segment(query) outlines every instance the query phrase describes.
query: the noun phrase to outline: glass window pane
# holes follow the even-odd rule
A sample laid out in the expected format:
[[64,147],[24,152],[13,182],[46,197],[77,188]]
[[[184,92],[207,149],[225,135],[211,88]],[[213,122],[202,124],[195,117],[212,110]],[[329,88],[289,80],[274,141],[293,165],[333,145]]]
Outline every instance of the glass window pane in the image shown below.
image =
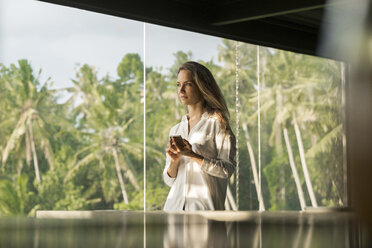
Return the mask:
[[[0,192],[8,188],[9,197],[0,199],[13,208],[9,209],[0,209],[1,214],[18,215],[33,215],[37,209],[50,210],[136,209],[143,209],[142,191],[143,175],[143,127],[143,113],[143,106],[141,102],[141,93],[143,86],[143,67],[142,63],[143,33],[142,23],[82,10],[36,1],[21,1],[1,0],[1,30],[0,85],[1,89],[0,144],[2,154]],[[21,191],[27,194],[21,199],[17,198]]]
[[340,62],[268,48],[262,47],[261,52],[261,105],[262,173],[263,177],[262,184],[263,191],[268,210],[299,210],[311,207],[341,207],[346,205],[344,195],[343,141],[342,102],[342,74]]

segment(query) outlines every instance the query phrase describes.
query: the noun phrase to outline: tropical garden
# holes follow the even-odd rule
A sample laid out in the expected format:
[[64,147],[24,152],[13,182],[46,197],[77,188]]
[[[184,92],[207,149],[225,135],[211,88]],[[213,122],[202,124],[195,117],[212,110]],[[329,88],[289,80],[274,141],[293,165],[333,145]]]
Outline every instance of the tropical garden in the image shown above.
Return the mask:
[[[62,89],[53,89],[53,78],[42,81],[43,70],[32,67],[32,61],[20,60],[8,66],[0,64],[0,167],[0,216],[21,215],[34,217],[36,210],[86,210],[109,209],[143,210],[145,198],[147,210],[161,210],[169,191],[162,178],[162,173],[165,163],[165,148],[170,128],[180,121],[186,110],[177,97],[176,90],[177,67],[186,60],[194,60],[191,51],[179,51],[174,54],[174,63],[165,73],[150,67],[146,68],[146,95],[145,92],[143,62],[138,54],[124,54],[117,67],[117,74],[99,77],[94,65],[83,65],[76,68],[76,75],[72,80],[73,86]],[[344,179],[342,107],[343,65],[339,62],[222,39],[218,51],[218,61],[200,61],[212,71],[226,98],[231,116],[230,122],[238,139],[238,169],[230,179],[229,192],[226,207],[233,210],[259,210],[259,199],[264,210],[300,210],[309,207],[338,207],[346,205]]]

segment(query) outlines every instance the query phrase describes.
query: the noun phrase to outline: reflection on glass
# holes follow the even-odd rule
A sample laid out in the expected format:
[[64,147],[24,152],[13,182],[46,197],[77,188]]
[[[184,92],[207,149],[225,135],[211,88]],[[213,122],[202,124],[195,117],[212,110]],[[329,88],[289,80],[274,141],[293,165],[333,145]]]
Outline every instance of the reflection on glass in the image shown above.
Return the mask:
[[[168,216],[168,223],[166,231],[164,235],[164,247],[206,247],[208,242],[209,232],[208,221],[194,216],[186,215],[181,216],[173,215]],[[194,228],[190,228],[192,224],[196,224]]]
[[224,211],[210,212],[201,212],[193,214],[187,213],[173,213],[169,214],[157,212],[95,211],[90,218],[68,219],[30,219],[20,218],[16,219],[6,218],[0,221],[0,247],[86,247],[190,247],[282,247],[369,247],[366,242],[366,228],[358,222],[356,217],[347,213],[310,213],[288,212],[284,213],[274,212],[241,212],[233,211],[228,213]]

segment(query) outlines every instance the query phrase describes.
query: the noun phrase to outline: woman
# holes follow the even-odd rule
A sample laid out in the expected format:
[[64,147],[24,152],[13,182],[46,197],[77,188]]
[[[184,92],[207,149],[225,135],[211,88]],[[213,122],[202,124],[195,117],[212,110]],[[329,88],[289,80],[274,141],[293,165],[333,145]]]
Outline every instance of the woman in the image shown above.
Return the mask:
[[[164,207],[164,211],[171,211],[218,210],[224,210],[224,205],[228,180],[235,169],[235,137],[229,125],[229,114],[225,100],[211,72],[201,64],[194,62],[186,62],[179,67],[177,80],[178,94],[183,105],[187,106],[188,114],[182,117],[181,122],[171,128],[168,145],[166,149],[166,163],[163,175],[164,181],[171,188]],[[182,136],[181,144],[172,136]]]

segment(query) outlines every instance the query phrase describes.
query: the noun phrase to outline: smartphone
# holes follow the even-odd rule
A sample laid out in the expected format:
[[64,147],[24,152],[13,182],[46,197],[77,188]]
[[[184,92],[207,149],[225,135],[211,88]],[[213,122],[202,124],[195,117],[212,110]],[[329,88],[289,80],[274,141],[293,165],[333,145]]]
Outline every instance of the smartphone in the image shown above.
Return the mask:
[[184,143],[181,135],[177,135],[175,136],[171,136],[171,139],[172,137],[177,146],[181,148],[185,146],[185,145]]

